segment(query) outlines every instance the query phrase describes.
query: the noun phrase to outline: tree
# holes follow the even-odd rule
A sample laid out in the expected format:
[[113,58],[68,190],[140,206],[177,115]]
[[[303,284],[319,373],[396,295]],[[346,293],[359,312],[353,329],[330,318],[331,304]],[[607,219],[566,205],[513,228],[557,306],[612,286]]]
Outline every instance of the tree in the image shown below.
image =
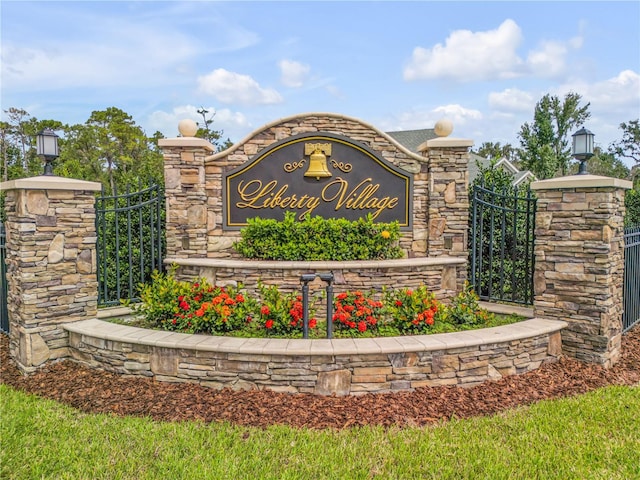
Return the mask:
[[202,123],[198,122],[197,123],[199,127],[195,137],[203,138],[216,146],[218,150],[223,150],[230,147],[233,143],[228,138],[223,142],[220,141],[224,131],[211,130],[211,126],[213,123],[216,112],[214,110],[209,117],[208,115],[210,111],[202,107],[196,111],[203,119]]
[[484,142],[474,153],[485,158],[496,160],[503,158],[505,158],[512,163],[517,161],[518,150],[508,143],[502,146],[499,142]]
[[65,129],[65,139],[61,149],[60,161],[56,173],[65,176],[103,182],[109,192],[123,191],[130,184],[163,183],[163,158],[157,147],[157,141],[161,136],[157,131],[153,138],[148,138],[142,128],[138,126],[130,115],[115,107],[110,107],[103,111],[94,111],[85,124],[70,126]]
[[[627,179],[630,171],[629,168],[612,153],[603,151],[600,147],[595,147],[594,152],[594,156],[588,159],[587,164],[587,170],[589,174],[604,176],[623,179]],[[576,163],[570,167],[570,174],[576,174],[578,171],[578,164]]]
[[628,123],[621,123],[619,127],[623,132],[622,139],[612,143],[609,148],[610,152],[618,156],[631,159],[638,165],[640,165],[640,119],[630,120]]
[[625,203],[626,211],[624,221],[626,226],[631,226],[640,227],[640,184],[637,184],[634,188],[627,191],[625,195]]
[[558,97],[547,94],[537,103],[534,112],[534,119],[532,124],[526,123],[522,126],[518,136],[520,140],[522,164],[523,168],[529,169],[540,179],[550,178],[556,175],[566,175],[569,169],[569,163],[571,159],[571,151],[569,145],[570,132],[585,122],[591,116],[588,111],[589,103],[580,107],[581,97],[578,93],[569,92],[562,101]]
[[49,128],[55,131],[63,130],[63,123],[53,120],[37,120],[24,110],[15,108],[10,108],[4,112],[8,115],[8,121],[0,122],[0,150],[2,155],[1,176],[3,181],[30,176],[42,175],[43,171],[43,161],[37,154],[35,146],[37,134],[45,128]]

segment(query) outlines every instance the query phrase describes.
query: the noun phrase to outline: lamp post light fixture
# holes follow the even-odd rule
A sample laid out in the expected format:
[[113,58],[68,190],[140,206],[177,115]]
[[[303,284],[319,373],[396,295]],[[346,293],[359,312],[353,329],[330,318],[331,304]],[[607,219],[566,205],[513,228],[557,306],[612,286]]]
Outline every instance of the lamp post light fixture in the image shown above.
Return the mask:
[[58,141],[58,137],[54,131],[48,128],[44,128],[37,136],[37,154],[45,159],[44,174],[46,176],[53,176],[53,167],[52,162],[59,156]]
[[594,134],[590,131],[583,127],[572,135],[573,140],[572,153],[573,157],[579,160],[580,164],[578,174],[581,175],[588,174],[586,167],[586,161],[594,155],[593,151],[594,145]]

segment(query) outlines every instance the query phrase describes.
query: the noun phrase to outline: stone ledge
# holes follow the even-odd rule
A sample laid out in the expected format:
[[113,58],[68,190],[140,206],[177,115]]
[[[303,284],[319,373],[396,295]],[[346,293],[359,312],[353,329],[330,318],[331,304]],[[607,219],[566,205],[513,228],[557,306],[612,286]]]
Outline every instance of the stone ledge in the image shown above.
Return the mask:
[[632,182],[620,179],[587,174],[585,175],[576,175],[561,177],[534,182],[530,186],[532,190],[544,190],[563,189],[609,187],[627,189],[633,188]]
[[303,340],[221,337],[205,335],[196,335],[152,330],[106,322],[98,319],[93,319],[62,325],[65,330],[85,336],[106,340],[167,348],[181,349],[186,348],[198,352],[244,353],[268,355],[353,355],[364,354],[426,352],[466,347],[475,347],[519,340],[560,331],[567,326],[566,322],[536,318],[509,325],[478,330],[442,334],[356,339],[321,339]]
[[165,258],[164,263],[170,265],[222,268],[282,269],[287,270],[309,270],[313,271],[322,270],[369,269],[450,265],[466,264],[466,259],[459,257],[439,256],[441,257],[424,257],[381,260],[351,261],[278,261],[248,260],[217,258],[185,258],[169,257]]
[[81,191],[100,191],[102,187],[100,183],[55,176],[45,176],[44,175],[34,177],[12,180],[0,183],[0,190],[4,191],[21,189],[26,190],[58,190]]

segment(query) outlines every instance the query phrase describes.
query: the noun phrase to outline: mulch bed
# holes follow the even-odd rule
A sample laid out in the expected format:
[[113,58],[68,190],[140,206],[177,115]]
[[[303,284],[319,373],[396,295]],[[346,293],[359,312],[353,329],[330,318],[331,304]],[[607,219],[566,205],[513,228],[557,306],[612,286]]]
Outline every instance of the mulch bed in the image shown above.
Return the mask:
[[535,371],[490,382],[471,388],[461,388],[453,386],[421,388],[413,392],[405,392],[344,397],[327,397],[308,394],[288,394],[265,391],[248,391],[216,390],[192,384],[169,384],[146,378],[130,377],[92,369],[71,361],[64,361],[49,365],[30,375],[22,375],[9,357],[7,336],[0,334],[0,382],[19,390],[67,404],[84,412],[147,417],[160,421],[181,421],[196,420],[204,422],[226,421],[237,425],[263,427],[278,424],[317,429],[333,428],[337,429],[363,425],[404,426],[422,426],[442,420],[492,414],[545,399],[572,396],[610,385],[637,385],[640,381],[640,326],[623,336],[623,351],[621,360],[610,369],[564,357],[554,364],[548,364]]

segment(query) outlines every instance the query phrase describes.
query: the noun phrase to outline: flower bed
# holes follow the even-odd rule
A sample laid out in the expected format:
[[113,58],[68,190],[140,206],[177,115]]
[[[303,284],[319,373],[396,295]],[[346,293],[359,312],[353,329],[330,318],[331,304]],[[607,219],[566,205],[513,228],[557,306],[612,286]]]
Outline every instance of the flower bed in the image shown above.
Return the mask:
[[[259,295],[253,298],[240,286],[215,286],[202,277],[189,282],[176,280],[173,269],[166,274],[155,272],[151,284],[144,286],[141,292],[141,303],[132,306],[142,318],[141,326],[188,333],[204,333],[216,335],[232,335],[246,337],[279,337],[296,338],[302,336],[304,310],[302,296],[297,292],[281,293],[276,286],[258,285]],[[384,288],[380,294],[357,290],[338,293],[333,299],[331,320],[337,337],[386,336],[435,333],[489,327],[497,324],[496,316],[479,306],[479,298],[467,287],[448,304],[441,303],[425,285],[414,288]],[[314,317],[315,303],[327,301],[318,295],[311,297],[308,326],[313,338],[326,337],[327,321],[319,321]],[[502,323],[517,321],[516,317],[508,319]]]

